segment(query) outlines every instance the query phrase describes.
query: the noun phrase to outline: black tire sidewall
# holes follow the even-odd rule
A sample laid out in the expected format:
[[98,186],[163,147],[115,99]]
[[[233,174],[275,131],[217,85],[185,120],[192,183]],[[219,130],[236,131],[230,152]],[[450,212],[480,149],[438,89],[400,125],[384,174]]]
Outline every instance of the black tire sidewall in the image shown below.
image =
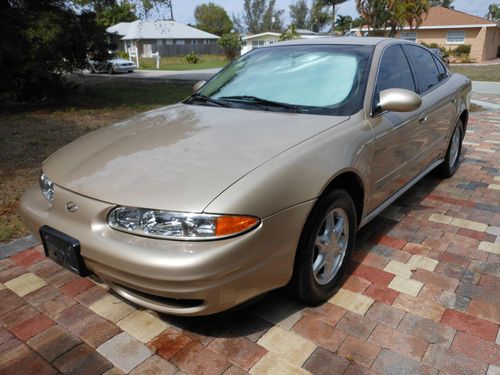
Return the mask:
[[[340,282],[344,275],[356,238],[357,222],[355,205],[350,195],[344,190],[334,190],[324,195],[316,204],[310,214],[302,233],[299,243],[295,260],[294,275],[294,289],[300,299],[307,304],[318,304],[323,302],[330,298],[338,287]],[[349,238],[345,256],[342,265],[333,280],[325,285],[318,284],[314,278],[312,271],[312,265],[314,254],[314,245],[319,227],[322,223],[327,212],[337,207],[343,209],[347,214],[349,221]]]
[[[456,126],[453,130],[448,146],[444,162],[442,167],[441,174],[445,177],[450,177],[454,175],[458,168],[459,164],[460,157],[462,150],[462,143],[464,136],[463,125],[460,119]],[[451,146],[453,138],[454,131],[458,128],[460,132],[460,141],[458,153],[457,158],[453,166],[450,167],[449,162],[451,154]]]

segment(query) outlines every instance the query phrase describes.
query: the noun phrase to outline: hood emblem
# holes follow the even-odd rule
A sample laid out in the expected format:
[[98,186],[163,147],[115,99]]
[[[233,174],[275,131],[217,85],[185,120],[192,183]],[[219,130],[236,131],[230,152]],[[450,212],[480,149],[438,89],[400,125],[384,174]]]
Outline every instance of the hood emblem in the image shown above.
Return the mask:
[[66,203],[66,210],[71,213],[73,213],[77,211],[78,210],[78,206],[75,202],[69,201],[71,202]]

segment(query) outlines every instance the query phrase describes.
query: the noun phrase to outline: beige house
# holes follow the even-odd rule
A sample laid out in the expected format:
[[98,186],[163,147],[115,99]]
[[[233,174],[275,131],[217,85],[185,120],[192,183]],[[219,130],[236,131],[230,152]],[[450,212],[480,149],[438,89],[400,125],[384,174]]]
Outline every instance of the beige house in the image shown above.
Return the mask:
[[[396,37],[427,44],[436,43],[440,46],[447,48],[451,50],[460,45],[471,45],[471,59],[476,62],[481,62],[494,59],[499,57],[500,37],[500,24],[494,21],[487,20],[480,17],[454,10],[441,7],[432,7],[424,18],[422,24],[416,29],[412,29],[408,26],[401,31],[397,33]],[[353,29],[352,32],[367,32],[368,28],[364,27],[361,29]]]

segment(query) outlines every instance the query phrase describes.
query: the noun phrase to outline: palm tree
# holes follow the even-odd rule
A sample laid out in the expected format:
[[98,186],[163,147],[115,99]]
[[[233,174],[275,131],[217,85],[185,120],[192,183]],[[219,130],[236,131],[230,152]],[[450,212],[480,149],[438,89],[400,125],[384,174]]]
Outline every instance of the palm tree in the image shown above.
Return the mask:
[[297,39],[301,38],[300,34],[296,31],[296,27],[295,24],[291,24],[288,30],[287,30],[280,35],[279,40],[279,41],[283,41],[288,40]]
[[326,6],[330,7],[331,5],[332,9],[332,27],[331,32],[334,33],[335,24],[336,20],[336,6],[343,3],[347,1],[348,0],[319,0],[319,2],[322,6],[326,7]]
[[353,20],[351,16],[347,15],[348,16],[338,15],[336,25],[338,29],[342,32],[342,35],[344,35],[346,31],[348,31],[350,29],[353,22]]
[[496,4],[494,3],[489,5],[488,12],[486,15],[486,18],[490,20],[499,20],[500,18],[500,4]]
[[406,22],[411,28],[415,27],[418,28],[423,20],[423,16],[429,11],[429,4],[428,0],[356,0],[356,6],[358,11],[365,22],[371,29],[378,30],[383,30],[387,27],[390,28],[389,36],[394,37],[397,31],[402,29]]

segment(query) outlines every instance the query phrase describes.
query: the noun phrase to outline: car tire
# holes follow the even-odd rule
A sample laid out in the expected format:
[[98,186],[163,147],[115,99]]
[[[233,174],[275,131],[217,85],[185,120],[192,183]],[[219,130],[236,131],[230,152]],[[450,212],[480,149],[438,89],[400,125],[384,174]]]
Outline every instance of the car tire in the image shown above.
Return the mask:
[[114,69],[112,65],[109,65],[108,68],[108,74],[112,74],[116,73],[114,71]]
[[436,169],[438,175],[443,178],[448,178],[454,175],[458,168],[464,134],[462,121],[459,120],[452,134],[446,153],[445,159],[443,163]]
[[350,195],[344,190],[337,189],[328,193],[317,202],[308,218],[299,241],[294,267],[291,285],[293,291],[302,302],[311,305],[317,305],[329,299],[337,289],[346,269],[348,261],[356,240],[357,222],[355,205]]

